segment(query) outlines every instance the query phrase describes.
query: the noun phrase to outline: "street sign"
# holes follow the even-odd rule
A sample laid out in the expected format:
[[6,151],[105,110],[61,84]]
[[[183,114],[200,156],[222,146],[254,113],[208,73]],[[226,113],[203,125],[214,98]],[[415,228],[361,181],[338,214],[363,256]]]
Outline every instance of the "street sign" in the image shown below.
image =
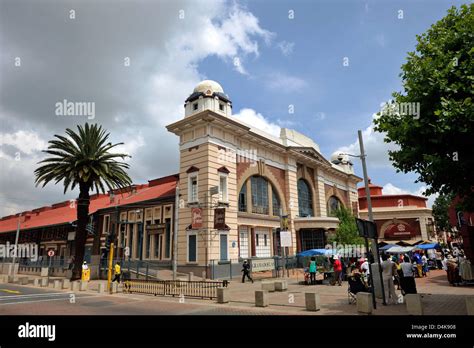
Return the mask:
[[219,192],[219,187],[217,186],[212,186],[209,191],[209,192],[211,196],[214,195],[218,194]]
[[359,236],[366,238],[376,239],[377,237],[377,229],[375,223],[367,220],[358,219],[357,217],[356,222],[359,234]]
[[55,254],[54,250],[49,250],[48,252],[48,256],[51,257],[53,257]]
[[291,247],[292,245],[291,232],[287,231],[280,231],[280,241],[281,247]]
[[216,208],[214,211],[214,229],[220,230],[224,230],[226,228],[225,219],[225,208]]

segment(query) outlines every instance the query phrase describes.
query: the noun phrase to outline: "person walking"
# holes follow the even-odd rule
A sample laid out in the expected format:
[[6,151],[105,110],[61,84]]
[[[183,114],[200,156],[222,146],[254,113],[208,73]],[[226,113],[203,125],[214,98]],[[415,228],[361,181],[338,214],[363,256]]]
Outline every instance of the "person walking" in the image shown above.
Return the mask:
[[340,287],[342,285],[341,281],[342,275],[342,265],[340,260],[339,259],[338,255],[334,255],[333,257],[334,263],[333,262],[334,274],[334,282],[333,286],[337,282]]
[[382,254],[382,261],[381,265],[382,269],[382,276],[384,284],[385,298],[387,299],[387,303],[390,304],[390,303],[395,304],[398,302],[398,297],[395,290],[393,278],[396,276],[396,266],[386,254]]
[[310,280],[310,284],[312,285],[316,284],[316,272],[317,266],[316,262],[315,257],[311,257],[309,264],[308,268],[309,266]]
[[113,282],[118,281],[116,282],[120,283],[121,272],[121,268],[119,262],[116,262],[115,266],[114,267],[114,277],[112,281]]
[[253,284],[254,282],[250,275],[250,264],[246,261],[248,260],[244,260],[243,264],[243,268],[242,270],[243,274],[242,279],[242,283],[245,283],[245,277],[247,277]]
[[401,279],[403,295],[408,294],[415,294],[417,293],[416,286],[414,269],[417,269],[415,265],[412,264],[410,258],[407,256],[404,257],[404,261],[401,265],[401,268],[403,273],[403,277]]

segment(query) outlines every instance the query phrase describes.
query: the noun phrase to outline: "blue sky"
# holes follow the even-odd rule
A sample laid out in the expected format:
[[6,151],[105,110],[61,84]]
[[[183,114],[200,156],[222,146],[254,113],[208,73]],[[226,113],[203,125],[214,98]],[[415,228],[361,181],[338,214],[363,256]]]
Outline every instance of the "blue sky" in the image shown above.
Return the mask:
[[[379,110],[381,102],[390,99],[392,92],[402,90],[399,74],[408,52],[414,50],[416,43],[416,35],[424,32],[434,23],[443,17],[450,6],[464,3],[459,1],[359,1],[355,0],[309,1],[275,1],[270,5],[268,1],[245,1],[247,7],[258,19],[262,27],[276,34],[276,41],[283,41],[293,44],[292,52],[287,55],[281,54],[276,47],[261,44],[259,58],[249,57],[244,63],[250,76],[227,73],[228,64],[215,57],[208,58],[200,66],[201,71],[211,78],[218,76],[233,100],[234,108],[249,107],[261,113],[270,121],[284,125],[281,121],[289,122],[289,126],[312,137],[320,146],[322,153],[327,156],[341,146],[352,144],[356,141],[357,129],[365,130],[370,126],[373,113]],[[369,174],[374,182],[384,185],[388,183],[407,191],[418,192],[423,185],[414,183],[417,175],[399,173],[378,155],[371,161],[370,151],[375,146],[368,146]],[[269,88],[268,85],[275,73],[302,79],[298,88]],[[287,114],[290,103],[296,106],[294,115]],[[288,10],[294,10],[294,19],[288,19]],[[357,174],[361,175],[360,164],[355,160]],[[349,66],[343,66],[344,56],[348,58]]]

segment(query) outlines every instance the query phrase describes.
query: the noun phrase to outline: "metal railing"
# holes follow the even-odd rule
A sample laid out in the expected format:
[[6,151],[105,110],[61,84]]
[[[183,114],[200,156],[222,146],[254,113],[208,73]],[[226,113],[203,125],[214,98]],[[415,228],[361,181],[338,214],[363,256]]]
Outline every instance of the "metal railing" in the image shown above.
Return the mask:
[[[147,280],[150,278],[156,278],[157,271],[160,270],[171,269],[171,265],[165,262],[159,262],[147,261],[131,259],[123,259],[117,258],[113,260],[113,267],[117,262],[121,265],[122,272],[128,271],[129,274],[133,274],[137,278],[143,278]],[[109,260],[105,259],[101,259],[100,266],[101,278],[107,277],[108,265]]]
[[193,281],[169,280],[165,281],[145,280],[127,280],[123,282],[124,283],[123,292],[130,294],[132,293],[167,296],[179,296],[201,298],[207,298],[212,299],[217,298],[217,288],[227,286],[227,282],[223,281]]

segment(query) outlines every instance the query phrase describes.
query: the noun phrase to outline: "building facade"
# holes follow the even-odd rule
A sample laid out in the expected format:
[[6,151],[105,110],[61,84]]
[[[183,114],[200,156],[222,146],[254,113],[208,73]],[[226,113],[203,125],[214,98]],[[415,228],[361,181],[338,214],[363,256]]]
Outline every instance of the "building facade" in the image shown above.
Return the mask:
[[[369,185],[373,214],[374,221],[377,225],[378,237],[380,241],[400,241],[413,242],[421,240],[436,240],[432,210],[426,207],[427,198],[408,194],[384,195],[382,187],[377,185],[372,184],[369,179]],[[359,209],[360,218],[364,219],[368,219],[367,199],[366,198],[365,187],[358,188],[359,198]]]
[[[94,255],[104,255],[110,241],[110,236],[114,236],[114,254],[119,258],[146,261],[170,265],[173,257],[175,227],[177,231],[177,262],[180,271],[193,271],[199,274],[208,265],[217,262],[239,263],[242,259],[253,258],[263,259],[281,255],[293,255],[300,251],[325,247],[329,234],[334,232],[339,223],[333,212],[341,206],[359,214],[357,184],[362,179],[355,175],[349,157],[336,155],[330,161],[323,157],[317,144],[310,138],[294,130],[283,128],[277,137],[238,120],[232,116],[232,102],[218,83],[213,81],[200,82],[185,102],[185,118],[167,126],[167,130],[179,136],[179,173],[121,190],[90,196],[90,233],[86,245],[86,261]],[[73,200],[2,218],[0,222],[0,241],[14,243],[17,220],[20,219],[20,242],[33,242],[39,244],[43,257],[51,249],[66,261],[74,251],[74,237],[77,210]],[[178,204],[175,208],[176,188],[179,190]],[[287,247],[282,249],[282,239]]]
[[[341,205],[357,213],[358,207],[357,183],[362,179],[354,175],[352,165],[346,157],[333,163],[322,156],[318,145],[308,137],[290,129],[283,128],[278,138],[232,117],[232,102],[217,82],[207,80],[199,83],[185,102],[185,118],[166,127],[179,137],[179,151],[180,161],[179,178],[180,200],[178,228],[178,264],[185,268],[195,269],[215,261],[224,261],[251,258],[267,258],[281,253],[279,228],[283,216],[292,243],[285,252],[292,256],[299,251],[325,247],[329,233],[336,229],[339,221],[332,213]],[[216,224],[214,220],[222,221],[226,223]]]

